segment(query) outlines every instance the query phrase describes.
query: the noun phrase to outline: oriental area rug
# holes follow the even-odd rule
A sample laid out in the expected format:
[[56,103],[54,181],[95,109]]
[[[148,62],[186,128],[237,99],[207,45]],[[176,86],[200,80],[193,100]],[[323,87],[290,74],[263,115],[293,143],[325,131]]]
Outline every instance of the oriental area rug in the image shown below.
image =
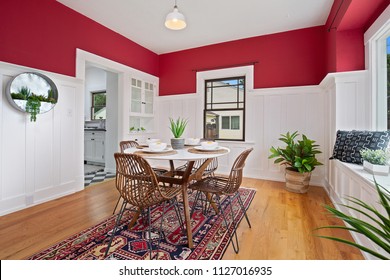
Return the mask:
[[[100,223],[68,238],[30,257],[30,260],[100,260],[104,259],[117,260],[140,260],[149,259],[148,242],[148,227],[141,214],[134,226],[129,231],[128,226],[135,212],[130,209],[124,212],[120,225],[115,234],[109,253],[105,259],[104,255],[115,225],[117,215],[113,215]],[[194,248],[188,248],[186,234],[182,229],[173,206],[168,207],[163,219],[163,231],[161,235],[158,253],[158,259],[163,260],[216,260],[221,259],[229,244],[230,238],[233,233],[233,225],[231,219],[231,213],[226,198],[222,196],[221,203],[228,221],[228,227],[226,228],[222,215],[217,215],[212,208],[206,212],[202,210],[202,206],[199,202],[191,218],[191,225],[193,233]],[[163,206],[157,206],[151,209],[153,255],[156,255],[159,236],[158,231],[160,227]],[[255,195],[255,190],[247,188],[240,188],[239,192],[245,208],[248,209]],[[239,206],[238,198],[232,201],[235,222],[239,224],[244,215]],[[192,207],[195,193],[191,193],[188,198]],[[179,206],[182,210],[182,205],[179,199]]]

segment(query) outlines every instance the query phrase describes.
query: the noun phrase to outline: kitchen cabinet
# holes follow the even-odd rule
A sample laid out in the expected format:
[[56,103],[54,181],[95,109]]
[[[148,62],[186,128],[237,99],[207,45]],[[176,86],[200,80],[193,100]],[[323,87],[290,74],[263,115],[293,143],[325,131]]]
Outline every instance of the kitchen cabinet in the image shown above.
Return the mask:
[[156,87],[153,83],[134,78],[132,78],[131,81],[130,111],[129,114],[129,131],[138,133],[149,132],[153,132],[154,128],[154,106]]
[[105,163],[105,131],[85,131],[84,134],[84,160],[88,162],[101,163]]

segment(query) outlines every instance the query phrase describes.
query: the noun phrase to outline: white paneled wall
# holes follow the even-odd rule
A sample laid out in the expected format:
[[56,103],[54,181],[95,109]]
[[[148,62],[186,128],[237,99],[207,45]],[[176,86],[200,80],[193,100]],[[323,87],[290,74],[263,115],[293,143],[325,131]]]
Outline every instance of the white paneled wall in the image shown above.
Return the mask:
[[[344,73],[329,74],[320,85],[325,92],[327,113],[325,128],[329,132],[326,138],[327,153],[331,156],[333,151],[337,130],[372,130],[372,111],[371,113],[372,96],[368,88],[368,75],[367,71],[356,71]],[[342,206],[340,209],[340,204],[345,204],[356,207],[346,198],[354,197],[374,206],[377,204],[378,198],[372,181],[367,179],[363,167],[359,165],[343,163],[337,160],[329,160],[327,175],[325,179],[325,186],[334,205],[347,214],[352,215],[360,219],[367,220],[361,213],[350,211]],[[356,242],[384,254],[381,249],[363,236],[352,232],[351,233]],[[367,259],[372,259],[372,256],[362,252]]]
[[0,215],[12,212],[80,190],[84,188],[83,167],[83,147],[82,143],[83,113],[84,96],[81,82],[73,78],[46,72],[39,71],[53,80],[58,89],[59,95],[58,102],[54,109],[44,114],[38,114],[36,122],[30,122],[29,115],[16,110],[9,103],[5,95],[5,89],[6,85],[12,77],[20,73],[36,70],[0,62],[0,80],[2,92],[0,98]]
[[[325,138],[324,131],[325,117],[324,106],[324,96],[319,87],[312,86],[308,87],[299,87],[253,90],[247,91],[246,108],[246,142],[220,141],[222,145],[229,147],[232,151],[229,155],[219,158],[219,172],[228,173],[235,158],[246,148],[253,147],[254,149],[247,162],[244,175],[248,177],[284,181],[284,169],[278,165],[273,164],[273,160],[268,160],[269,150],[272,145],[283,145],[278,139],[281,133],[292,132],[296,130],[317,141],[320,146],[324,147]],[[203,137],[203,96],[200,92],[195,94],[178,95],[174,96],[158,97],[159,112],[157,120],[159,129],[158,134],[165,142],[172,138],[168,128],[168,118],[184,117],[189,118],[190,122],[184,137]],[[313,174],[311,184],[316,185],[323,185],[324,167],[318,167]],[[324,163],[324,155],[320,154],[318,159]]]

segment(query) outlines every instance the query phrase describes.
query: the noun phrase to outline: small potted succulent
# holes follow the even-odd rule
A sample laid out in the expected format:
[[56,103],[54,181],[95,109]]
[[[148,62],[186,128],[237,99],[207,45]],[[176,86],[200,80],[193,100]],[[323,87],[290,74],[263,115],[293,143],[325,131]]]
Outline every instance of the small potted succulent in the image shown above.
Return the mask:
[[363,160],[363,166],[366,171],[372,174],[377,175],[388,175],[389,173],[389,167],[388,162],[389,158],[389,154],[385,151],[381,149],[375,150],[367,149],[363,149],[359,151]]
[[179,117],[176,121],[171,118],[169,118],[170,122],[170,127],[169,127],[172,133],[174,138],[171,139],[171,144],[173,149],[184,149],[185,139],[180,137],[183,135],[183,134],[188,122],[188,120]]

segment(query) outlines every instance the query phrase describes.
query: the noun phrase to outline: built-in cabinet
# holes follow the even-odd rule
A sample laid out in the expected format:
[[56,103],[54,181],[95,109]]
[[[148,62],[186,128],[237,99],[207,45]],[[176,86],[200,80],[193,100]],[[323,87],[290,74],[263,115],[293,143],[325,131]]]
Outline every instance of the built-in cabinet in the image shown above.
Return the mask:
[[85,131],[84,138],[84,160],[88,162],[96,163],[100,163],[104,164],[105,162],[105,131]]
[[156,85],[151,82],[142,80],[141,79],[131,78],[131,91],[130,95],[129,118],[129,132],[139,134],[146,133],[150,133],[154,132],[154,118]]

